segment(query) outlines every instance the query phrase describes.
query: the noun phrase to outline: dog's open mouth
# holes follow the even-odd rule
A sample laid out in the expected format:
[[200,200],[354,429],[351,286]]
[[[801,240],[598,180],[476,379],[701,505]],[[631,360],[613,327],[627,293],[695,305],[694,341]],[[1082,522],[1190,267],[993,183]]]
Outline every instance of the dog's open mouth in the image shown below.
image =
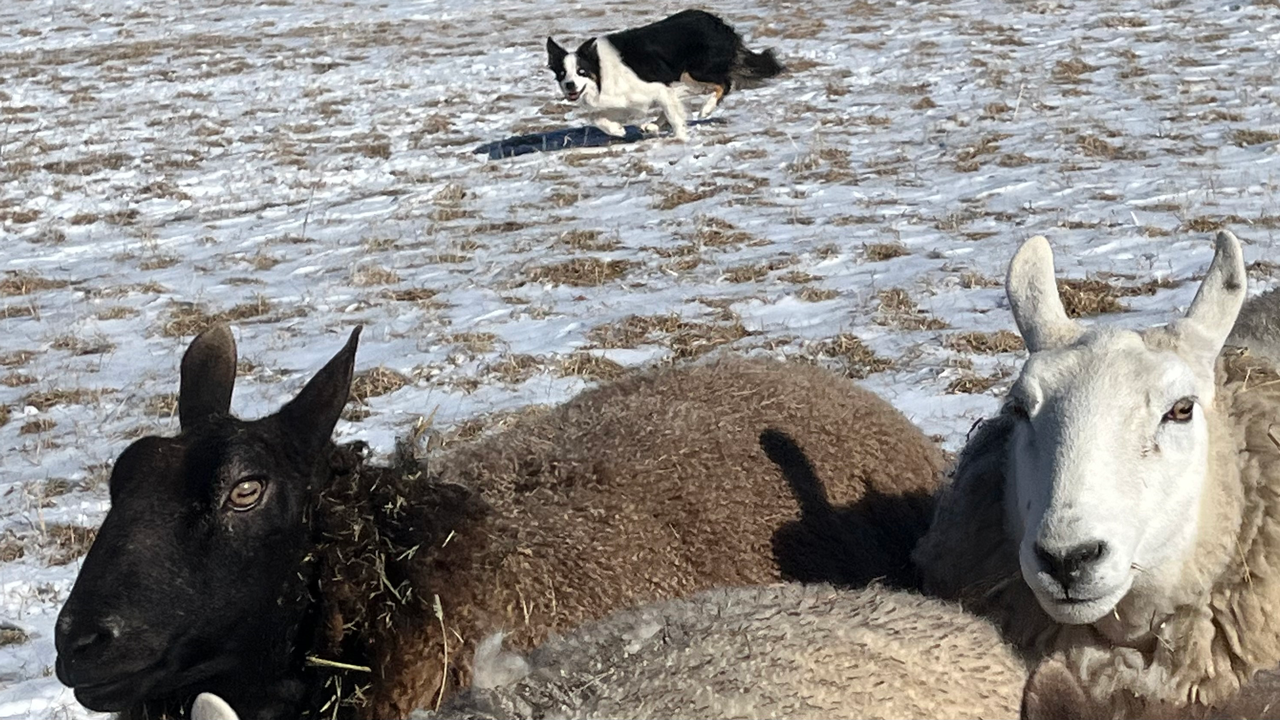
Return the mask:
[[565,97],[568,101],[573,102],[577,100],[581,96],[582,92],[581,90],[577,90],[571,91],[566,89],[564,92]]

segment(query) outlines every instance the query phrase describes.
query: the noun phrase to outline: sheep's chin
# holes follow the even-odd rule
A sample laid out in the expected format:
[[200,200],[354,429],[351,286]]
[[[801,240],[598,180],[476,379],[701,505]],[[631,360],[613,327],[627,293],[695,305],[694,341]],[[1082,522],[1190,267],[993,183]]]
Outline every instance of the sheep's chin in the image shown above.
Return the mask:
[[1127,595],[1132,583],[1132,578],[1126,578],[1123,583],[1109,592],[1091,599],[1082,601],[1066,600],[1049,594],[1044,590],[1032,584],[1033,591],[1042,607],[1052,620],[1060,624],[1077,625],[1092,624],[1114,612],[1120,601]]

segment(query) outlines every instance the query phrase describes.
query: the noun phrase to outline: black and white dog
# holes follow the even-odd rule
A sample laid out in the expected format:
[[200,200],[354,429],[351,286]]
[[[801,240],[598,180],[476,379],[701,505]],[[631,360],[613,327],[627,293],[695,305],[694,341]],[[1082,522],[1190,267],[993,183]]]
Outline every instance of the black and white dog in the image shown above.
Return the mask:
[[[549,64],[567,101],[580,101],[596,111],[596,126],[613,136],[625,135],[625,123],[657,106],[678,140],[688,139],[683,97],[693,93],[709,91],[713,93],[700,110],[699,117],[707,117],[731,88],[748,86],[778,75],[783,69],[771,49],[759,54],[746,48],[739,34],[719,17],[701,10],[686,10],[655,23],[590,39],[570,53],[548,36],[547,45]],[[657,123],[649,122],[641,127],[646,132],[657,132]]]

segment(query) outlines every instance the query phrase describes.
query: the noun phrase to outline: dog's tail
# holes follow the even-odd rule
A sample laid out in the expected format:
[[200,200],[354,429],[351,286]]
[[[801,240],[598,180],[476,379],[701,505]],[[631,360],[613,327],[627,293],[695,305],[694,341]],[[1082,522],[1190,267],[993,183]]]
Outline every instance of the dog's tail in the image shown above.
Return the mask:
[[762,52],[754,52],[739,43],[733,64],[730,69],[730,78],[736,87],[750,87],[761,83],[782,73],[785,68],[778,60],[773,49],[768,49]]

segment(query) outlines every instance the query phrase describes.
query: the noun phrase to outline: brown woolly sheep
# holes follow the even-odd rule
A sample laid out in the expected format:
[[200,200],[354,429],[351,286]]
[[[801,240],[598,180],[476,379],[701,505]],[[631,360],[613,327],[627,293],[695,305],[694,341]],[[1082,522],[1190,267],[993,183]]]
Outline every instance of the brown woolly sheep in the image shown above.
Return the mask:
[[500,650],[500,635],[482,642],[475,661],[476,678],[472,688],[451,697],[437,712],[416,712],[416,720],[527,720],[550,717],[591,719],[738,718],[1011,718],[1017,713],[1027,668],[990,623],[963,611],[957,604],[876,586],[844,591],[820,585],[783,584],[771,586],[715,589],[684,598],[623,610],[548,641],[525,656]]
[[503,630],[518,648],[531,648],[548,636],[620,608],[720,586],[768,583],[787,578],[859,584],[878,576],[911,585],[909,550],[925,527],[943,459],[939,450],[896,410],[872,394],[816,366],[738,359],[640,372],[582,394],[550,412],[439,456],[428,470],[410,462],[382,468],[365,465],[357,447],[332,449],[329,436],[348,395],[357,335],[279,413],[248,423],[228,414],[237,353],[229,330],[220,326],[196,338],[182,360],[179,437],[141,439],[119,456],[110,483],[112,506],[57,622],[58,675],[89,708],[150,717],[182,712],[198,692],[215,693],[250,720],[306,715],[393,718],[432,704],[468,681],[476,641]]
[[1185,317],[1167,326],[1134,332],[1096,326],[1087,330],[1066,317],[1056,291],[1050,249],[1042,237],[1028,241],[1010,264],[1009,298],[1030,355],[1000,414],[978,427],[961,453],[949,485],[939,494],[934,522],[914,553],[927,593],[956,600],[999,623],[1007,638],[1033,659],[1058,651],[1097,701],[1125,692],[1148,701],[1213,705],[1231,696],[1256,672],[1280,664],[1280,451],[1280,375],[1268,360],[1238,348],[1222,350],[1244,300],[1246,276],[1239,241],[1226,232],[1218,234],[1214,260]]
[[1078,677],[1060,660],[1053,658],[1041,662],[1028,680],[1024,691],[1021,708],[1021,720],[1280,720],[1280,670],[1261,671],[1235,695],[1212,707],[1197,704],[1183,705],[1137,697],[1127,691],[1117,693],[1103,702],[1091,697]]

